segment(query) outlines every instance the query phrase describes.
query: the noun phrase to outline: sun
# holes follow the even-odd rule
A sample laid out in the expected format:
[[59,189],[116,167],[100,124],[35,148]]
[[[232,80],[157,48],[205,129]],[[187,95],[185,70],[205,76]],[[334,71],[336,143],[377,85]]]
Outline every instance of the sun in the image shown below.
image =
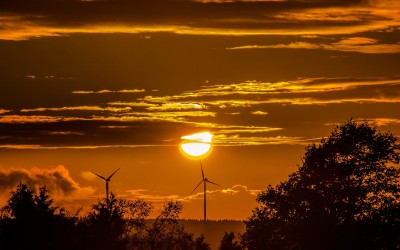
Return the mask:
[[202,158],[204,157],[210,152],[211,148],[211,144],[213,135],[211,133],[207,132],[202,132],[204,133],[198,133],[190,135],[183,136],[180,138],[184,141],[180,144],[180,149],[187,155],[192,158]]

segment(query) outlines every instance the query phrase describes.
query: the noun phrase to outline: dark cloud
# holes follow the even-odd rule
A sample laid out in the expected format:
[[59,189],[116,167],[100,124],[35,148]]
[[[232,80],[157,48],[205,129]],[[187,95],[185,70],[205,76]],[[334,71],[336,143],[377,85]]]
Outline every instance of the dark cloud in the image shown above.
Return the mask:
[[49,190],[51,192],[62,195],[70,195],[74,193],[88,194],[88,192],[91,192],[91,188],[85,187],[81,187],[77,182],[72,179],[68,170],[63,166],[61,165],[56,167],[48,169],[35,168],[27,169],[20,168],[14,169],[0,169],[0,192],[8,191],[15,188],[18,183],[27,183],[33,187],[37,188],[39,187],[46,186]]
[[[334,19],[330,18],[326,21],[316,17],[311,20],[299,18],[294,19],[286,13],[296,13],[300,16],[303,11],[323,8],[346,7],[363,4],[367,1],[357,0],[347,1],[337,0],[324,1],[320,0],[272,1],[246,1],[208,2],[204,3],[185,0],[147,0],[133,1],[123,0],[101,1],[43,0],[21,1],[11,1],[7,0],[0,3],[4,16],[15,17],[21,22],[49,27],[75,28],[90,25],[128,25],[134,28],[143,28],[147,26],[160,26],[164,29],[168,26],[213,29],[233,29],[237,30],[296,29],[318,26],[345,26],[356,25],[371,18],[366,12],[351,14],[359,17],[352,20],[338,16]],[[338,14],[332,13],[331,17]]]

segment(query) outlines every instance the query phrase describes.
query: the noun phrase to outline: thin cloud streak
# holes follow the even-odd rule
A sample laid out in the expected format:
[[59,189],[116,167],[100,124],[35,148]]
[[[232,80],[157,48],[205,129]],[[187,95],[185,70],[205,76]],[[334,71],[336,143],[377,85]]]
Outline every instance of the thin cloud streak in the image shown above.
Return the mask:
[[215,144],[226,146],[245,146],[268,145],[307,145],[317,140],[313,139],[301,137],[277,136],[273,137],[263,137],[259,136],[255,137],[235,135],[231,136],[226,135],[222,134],[214,136],[214,140]]
[[358,122],[367,122],[376,126],[383,126],[396,125],[400,125],[400,119],[392,118],[358,118],[354,120]]
[[26,145],[18,144],[11,144],[5,145],[7,144],[3,145],[0,145],[0,148],[4,149],[29,150],[47,150],[68,149],[97,149],[118,148],[129,148],[150,147],[168,147],[172,146],[175,147],[178,145],[157,145],[159,144],[149,145],[151,144],[143,145],[138,144],[132,145],[92,145],[70,146],[52,146],[33,144],[24,144]]
[[288,44],[264,45],[251,45],[239,46],[227,48],[229,50],[257,49],[300,49],[323,50],[329,50],[349,52],[363,53],[368,54],[391,54],[400,53],[400,43],[392,44],[378,44],[377,40],[368,38],[352,37],[354,38],[345,39],[334,43],[328,44],[317,43],[303,42],[292,42]]
[[169,102],[167,103],[163,103],[165,104],[151,106],[147,108],[146,109],[150,111],[161,111],[180,110],[195,110],[204,109],[208,108],[203,105],[198,103],[187,103],[173,102]]
[[133,89],[115,90],[108,90],[104,89],[106,90],[92,91],[84,91],[82,90],[72,91],[73,94],[99,94],[116,93],[142,93],[147,91],[144,89]]
[[129,107],[118,108],[114,107],[104,107],[104,108],[97,106],[77,106],[75,107],[70,107],[50,108],[44,108],[44,107],[32,109],[22,109],[21,112],[36,112],[55,111],[102,111],[115,112],[119,113],[120,112],[127,112],[131,111],[131,108]]
[[268,112],[257,110],[259,111],[252,111],[251,114],[256,115],[262,115],[260,116],[268,115]]
[[[168,195],[164,195],[158,194],[145,189],[135,189],[133,190],[129,190],[125,191],[126,195],[124,196],[130,199],[142,199],[153,202],[158,203],[173,200],[185,202],[191,202],[194,200],[203,199],[204,192],[200,192],[186,196],[182,196],[174,194]],[[249,189],[247,185],[238,184],[229,188],[225,188],[213,190],[207,190],[207,195],[212,199],[217,197],[215,196],[229,196],[236,195],[240,193],[245,193],[252,196],[256,196],[256,195],[263,190]]]
[[30,116],[20,115],[6,115],[1,117],[0,118],[0,123],[50,123],[61,122],[70,121],[74,121],[85,120],[87,119],[76,117],[71,117],[51,116],[44,115],[42,116],[34,115]]

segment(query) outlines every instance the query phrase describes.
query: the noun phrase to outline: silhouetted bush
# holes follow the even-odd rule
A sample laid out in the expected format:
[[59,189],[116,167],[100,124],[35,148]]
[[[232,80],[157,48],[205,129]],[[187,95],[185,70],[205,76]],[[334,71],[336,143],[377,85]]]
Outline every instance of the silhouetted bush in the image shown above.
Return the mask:
[[396,142],[397,138],[393,134],[387,133],[382,134],[365,122],[360,124],[350,121],[334,130],[328,138],[322,139],[320,145],[311,145],[307,147],[302,166],[295,172],[290,175],[288,180],[280,183],[275,187],[269,186],[265,191],[258,195],[257,200],[261,205],[254,210],[252,215],[246,222],[246,232],[243,238],[243,242],[248,249],[396,249],[400,248],[400,187],[399,180],[400,174],[398,165],[400,160],[399,146]]

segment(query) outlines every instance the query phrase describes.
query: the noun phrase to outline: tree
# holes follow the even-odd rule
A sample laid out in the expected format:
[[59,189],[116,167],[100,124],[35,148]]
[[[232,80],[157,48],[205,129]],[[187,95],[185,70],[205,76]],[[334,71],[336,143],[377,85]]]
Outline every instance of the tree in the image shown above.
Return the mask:
[[165,204],[159,216],[153,220],[149,220],[148,217],[152,211],[152,205],[148,202],[141,200],[130,201],[125,199],[119,199],[112,193],[109,200],[104,199],[93,205],[92,209],[86,217],[82,218],[77,227],[80,232],[80,240],[81,244],[79,249],[111,249],[150,250],[188,249],[199,250],[208,250],[210,246],[201,238],[193,239],[193,235],[186,232],[178,219],[182,209],[182,203],[170,201]]
[[236,240],[235,233],[233,232],[225,232],[225,233],[221,241],[219,248],[219,250],[239,250],[243,249],[239,242]]
[[131,241],[137,241],[137,238],[142,237],[142,231],[144,231],[146,227],[145,220],[151,211],[151,204],[142,200],[131,201],[124,199],[120,199],[116,198],[115,194],[111,193],[110,198],[99,200],[98,203],[93,205],[91,210],[86,217],[82,218],[78,226],[79,230],[82,232],[81,237],[81,245],[80,249],[128,249]]
[[53,201],[50,197],[45,187],[41,187],[38,194],[26,184],[19,184],[17,188],[8,201],[6,206],[1,209],[0,226],[0,249],[10,250],[41,249],[45,250],[56,249],[107,250],[111,249],[122,250],[128,249],[133,250],[158,250],[181,249],[206,250],[210,249],[203,236],[194,239],[192,234],[185,231],[178,219],[182,209],[182,203],[170,201],[166,203],[159,216],[152,222],[148,218],[153,209],[151,203],[141,200],[132,201],[124,199],[119,199],[112,193],[110,199],[99,200],[87,215],[78,219],[77,215],[69,216],[63,207],[53,206]]
[[320,145],[311,145],[307,147],[302,166],[295,172],[290,175],[288,180],[282,182],[275,187],[269,186],[265,191],[258,195],[257,201],[262,205],[253,210],[253,214],[246,222],[246,232],[243,237],[243,243],[250,249],[391,249],[400,248],[400,189],[399,178],[400,146],[396,143],[397,137],[390,133],[381,133],[367,123],[357,123],[353,121],[348,121],[343,125],[336,128],[328,138],[322,139]]
[[182,210],[182,203],[180,202],[168,201],[164,206],[159,216],[155,220],[153,224],[147,230],[148,234],[147,247],[142,246],[140,249],[162,250],[177,249],[185,249],[206,250],[210,249],[209,245],[205,242],[203,235],[193,240],[193,235],[185,231],[183,225],[179,221],[179,216]]
[[39,194],[36,194],[34,190],[26,184],[19,184],[16,191],[11,193],[12,195],[8,201],[6,206],[1,209],[2,213],[0,227],[0,249],[71,249],[76,248],[73,232],[75,218],[68,216],[64,209],[53,205],[53,200],[49,197],[47,189],[44,187],[39,188]]

